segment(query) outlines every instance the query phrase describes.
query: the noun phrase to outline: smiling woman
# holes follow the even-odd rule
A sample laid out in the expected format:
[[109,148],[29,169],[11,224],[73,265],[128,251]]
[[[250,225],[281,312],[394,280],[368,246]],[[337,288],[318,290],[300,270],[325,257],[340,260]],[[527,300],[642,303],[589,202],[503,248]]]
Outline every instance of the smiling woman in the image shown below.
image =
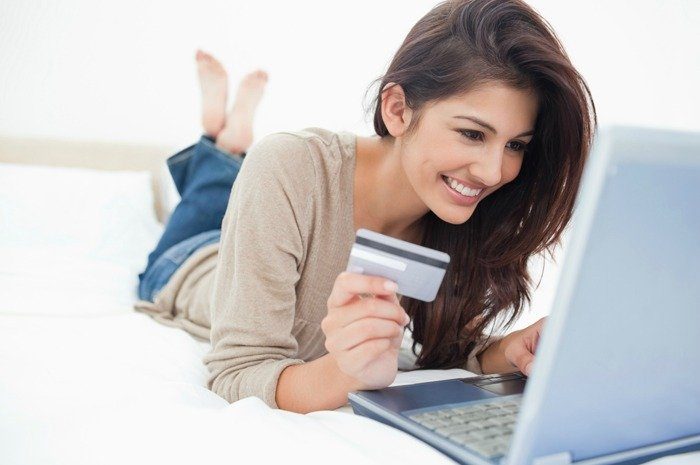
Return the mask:
[[[139,309],[212,340],[212,350],[204,359],[210,372],[209,387],[228,401],[256,395],[272,406],[300,412],[340,407],[351,390],[385,387],[395,379],[404,328],[412,321],[413,367],[439,368],[462,367],[473,372],[529,371],[543,321],[499,339],[483,332],[497,316],[517,317],[529,295],[528,258],[556,244],[570,218],[595,124],[595,110],[587,87],[546,22],[520,0],[451,0],[439,4],[414,25],[379,83],[374,105],[375,136],[366,137],[314,128],[268,135],[241,155],[247,144],[233,144],[225,134],[251,120],[252,111],[222,120],[224,95],[203,108],[218,108],[218,123],[204,116],[206,137],[167,160],[182,198],[143,274]],[[383,278],[345,271],[356,231],[361,227],[448,253],[452,259],[435,301],[427,302],[400,297]]]
[[[396,138],[405,175],[399,182],[410,185],[414,194],[400,197],[417,206],[413,216],[414,227],[423,231],[421,245],[448,252],[453,257],[438,298],[434,302],[408,301],[405,309],[413,321],[414,352],[419,348],[417,364],[423,367],[456,367],[483,339],[483,329],[499,315],[505,315],[506,325],[517,319],[530,295],[529,258],[547,249],[551,254],[570,218],[597,118],[589,88],[574,67],[550,25],[523,1],[478,1],[449,1],[439,4],[412,28],[379,83],[380,90],[374,101],[374,129],[379,136]],[[505,362],[503,341],[478,356],[484,371],[507,371],[517,364]],[[401,206],[392,201],[392,211],[400,215]]]

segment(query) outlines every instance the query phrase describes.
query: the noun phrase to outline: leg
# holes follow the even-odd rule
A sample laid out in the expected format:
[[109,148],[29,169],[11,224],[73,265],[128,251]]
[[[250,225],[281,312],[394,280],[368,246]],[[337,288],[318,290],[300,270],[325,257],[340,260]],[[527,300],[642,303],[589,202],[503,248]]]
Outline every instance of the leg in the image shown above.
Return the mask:
[[[169,219],[164,232],[156,248],[151,254],[154,259],[170,247],[202,232],[214,229],[220,229],[232,187],[243,161],[241,156],[229,154],[218,149],[210,138],[203,136],[198,143],[174,155],[167,160],[168,167],[181,199]],[[149,263],[153,261],[149,257]]]
[[203,232],[178,243],[168,249],[151,263],[143,273],[139,274],[138,296],[142,300],[154,301],[157,294],[167,283],[175,272],[190,255],[200,248],[215,242],[219,242],[221,233],[222,232],[218,229]]
[[226,116],[226,104],[228,89],[228,81],[227,74],[221,63],[208,53],[198,50],[196,54],[197,69],[201,92],[202,116],[202,124],[205,134],[215,139],[223,128],[225,124]]
[[[220,111],[225,104],[226,93],[220,92],[222,76],[226,88],[226,75],[221,64],[208,54],[197,52],[197,61],[203,100],[203,123],[205,134],[199,142],[172,156],[166,162],[181,199],[180,203],[176,206],[156,247],[149,255],[146,268],[139,276],[139,298],[151,301],[180,265],[199,248],[219,240],[221,224],[225,213],[233,184],[242,164],[247,149],[252,142],[252,121],[255,109],[261,97],[267,76],[264,72],[259,71],[248,74],[239,88],[231,112],[222,119]],[[217,138],[213,134],[220,125]],[[236,123],[235,117],[242,121]],[[218,140],[223,136],[224,142]]]
[[[156,248],[149,257],[149,266],[170,247],[202,232],[220,228],[234,180],[240,168],[245,152],[252,142],[252,122],[257,105],[261,98],[267,78],[267,74],[258,70],[246,75],[240,85],[230,113],[226,117],[223,129],[216,140],[210,136],[204,135],[198,143],[170,157],[167,162],[170,172],[181,197],[181,201],[171,215],[167,227]],[[197,58],[201,84],[204,98],[216,77],[207,74],[220,74],[216,68],[224,68],[212,57],[198,51]],[[215,104],[203,108],[203,122],[207,120],[207,113],[216,113]]]
[[246,74],[241,81],[233,104],[228,114],[223,128],[216,138],[216,145],[225,150],[234,153],[240,153],[250,146],[253,140],[253,122],[256,110],[268,80],[268,74],[260,69]]
[[167,161],[168,167],[181,199],[169,218],[164,231],[155,249],[149,254],[146,268],[139,276],[139,298],[150,300],[155,292],[159,290],[182,262],[198,248],[218,240],[218,236],[233,184],[243,162],[243,157],[226,153],[217,148],[211,138],[203,135],[199,142],[170,157]]

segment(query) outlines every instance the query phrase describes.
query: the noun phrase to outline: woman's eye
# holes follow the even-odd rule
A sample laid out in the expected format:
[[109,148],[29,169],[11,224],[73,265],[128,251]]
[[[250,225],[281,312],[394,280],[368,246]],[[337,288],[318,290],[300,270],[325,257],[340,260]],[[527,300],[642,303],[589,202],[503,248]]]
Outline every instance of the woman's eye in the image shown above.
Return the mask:
[[467,130],[460,130],[460,131],[463,135],[469,139],[476,140],[481,140],[482,136],[482,133],[477,131]]
[[511,143],[516,145],[515,146],[511,146],[511,150],[518,151],[524,151],[526,148],[527,146],[528,145],[517,141],[515,141]]
[[[483,133],[478,131],[468,130],[459,130],[460,133],[468,139],[477,141],[483,139]],[[516,141],[511,141],[507,146],[513,151],[519,152],[527,150],[528,144],[522,142]]]

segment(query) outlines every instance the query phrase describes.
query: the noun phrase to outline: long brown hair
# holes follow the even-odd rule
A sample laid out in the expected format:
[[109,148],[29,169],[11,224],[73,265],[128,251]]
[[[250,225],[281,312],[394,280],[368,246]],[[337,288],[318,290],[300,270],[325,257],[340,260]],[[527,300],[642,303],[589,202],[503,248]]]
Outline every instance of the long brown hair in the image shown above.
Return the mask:
[[451,0],[440,3],[418,21],[408,34],[383,76],[373,82],[380,85],[373,102],[375,132],[382,137],[390,135],[381,117],[381,94],[387,83],[400,84],[414,116],[409,128],[409,133],[418,125],[424,104],[466,92],[483,83],[494,81],[537,92],[540,104],[534,134],[517,177],[482,200],[469,220],[460,226],[447,223],[431,212],[422,217],[423,236],[422,245],[446,252],[452,257],[442,287],[433,303],[406,298],[404,306],[413,321],[414,354],[418,343],[422,345],[416,365],[426,368],[445,368],[461,366],[487,326],[500,315],[508,328],[519,316],[526,300],[530,304],[530,276],[526,267],[530,257],[543,251],[551,255],[572,215],[576,195],[597,122],[595,107],[588,86],[574,67],[551,26],[527,4],[518,0]]

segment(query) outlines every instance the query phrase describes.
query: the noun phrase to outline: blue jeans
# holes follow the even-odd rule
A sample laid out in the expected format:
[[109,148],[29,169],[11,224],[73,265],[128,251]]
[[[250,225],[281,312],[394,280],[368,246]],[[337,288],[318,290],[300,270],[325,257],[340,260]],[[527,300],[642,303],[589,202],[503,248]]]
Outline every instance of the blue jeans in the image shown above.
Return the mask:
[[243,162],[241,155],[233,155],[217,148],[213,139],[203,135],[197,143],[167,158],[167,165],[181,199],[169,218],[164,231],[155,249],[149,254],[146,268],[139,276],[138,297],[142,300],[153,301],[156,295],[168,281],[180,265],[198,249],[220,240],[221,225],[227,206],[231,190]]

